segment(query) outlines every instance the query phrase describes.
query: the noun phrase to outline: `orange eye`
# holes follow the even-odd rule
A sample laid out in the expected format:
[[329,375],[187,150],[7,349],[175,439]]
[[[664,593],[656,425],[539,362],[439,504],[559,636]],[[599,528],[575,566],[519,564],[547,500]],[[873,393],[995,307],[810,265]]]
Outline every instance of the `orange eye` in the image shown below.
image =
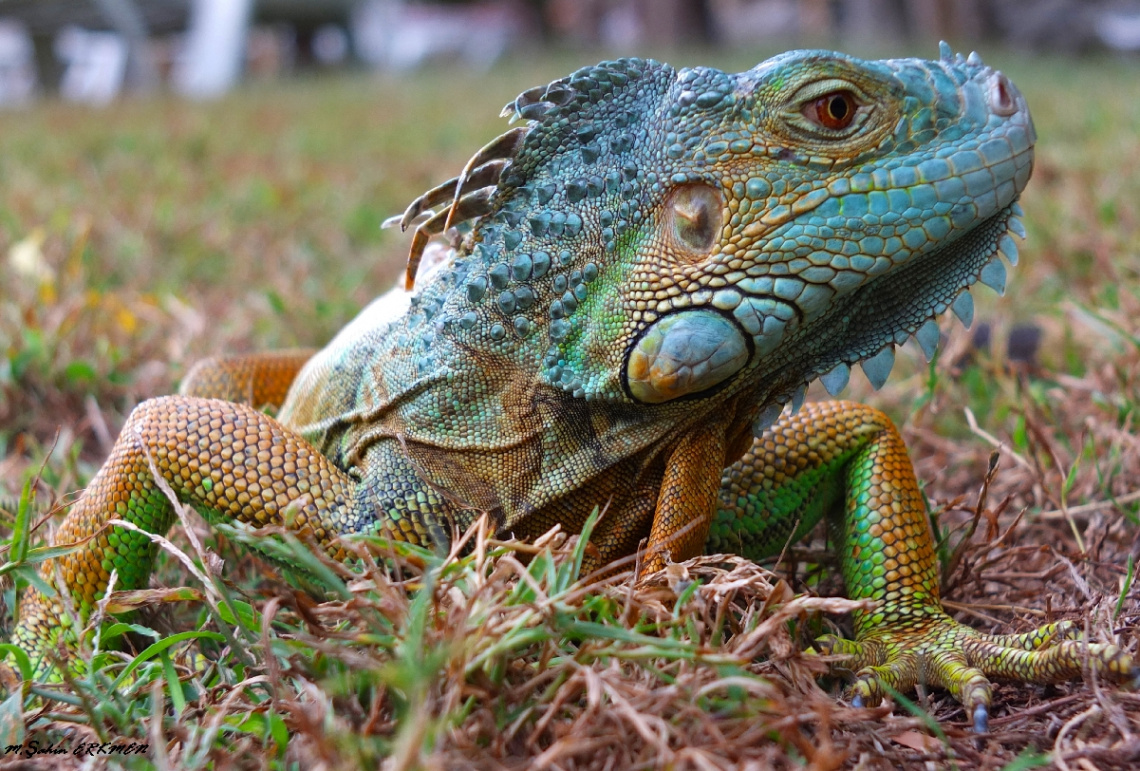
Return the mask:
[[847,91],[836,91],[818,98],[808,104],[804,109],[805,116],[825,129],[836,131],[840,131],[850,126],[858,109],[858,104],[852,94]]

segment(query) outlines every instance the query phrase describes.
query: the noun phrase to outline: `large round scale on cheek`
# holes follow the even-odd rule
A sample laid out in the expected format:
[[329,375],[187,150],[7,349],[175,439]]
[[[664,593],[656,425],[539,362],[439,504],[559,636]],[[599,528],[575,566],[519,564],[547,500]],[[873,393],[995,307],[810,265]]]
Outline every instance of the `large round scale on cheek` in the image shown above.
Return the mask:
[[626,379],[630,394],[640,402],[655,404],[667,402],[687,395],[700,393],[721,383],[739,371],[747,362],[750,354],[745,336],[731,320],[712,310],[689,310],[667,316],[659,320],[640,337],[627,358]]

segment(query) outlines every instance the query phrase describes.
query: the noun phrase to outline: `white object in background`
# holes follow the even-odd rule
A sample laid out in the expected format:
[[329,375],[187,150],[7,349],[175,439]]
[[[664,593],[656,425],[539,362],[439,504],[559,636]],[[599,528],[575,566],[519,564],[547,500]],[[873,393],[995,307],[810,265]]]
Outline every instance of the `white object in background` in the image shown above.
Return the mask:
[[62,29],[57,35],[54,42],[55,56],[66,65],[60,84],[60,93],[64,99],[96,105],[104,105],[112,101],[122,88],[128,59],[128,47],[126,41],[117,33],[88,31],[78,27],[70,26]]
[[209,98],[222,95],[235,85],[241,74],[245,53],[245,46],[253,5],[252,0],[192,0],[190,18],[183,49],[175,65],[173,80],[175,88],[184,95],[199,98]]
[[17,22],[0,18],[0,107],[17,106],[29,103],[34,96],[36,85],[36,75],[33,43],[25,28]]
[[484,70],[492,65],[521,34],[525,24],[517,9],[511,3],[500,0],[483,0],[463,5],[432,3],[409,4],[401,0],[362,0],[353,7],[350,22],[351,35],[357,56],[369,65],[396,70],[410,70],[432,58],[444,56],[458,56],[471,68]]
[[1095,27],[1097,33],[1104,43],[1115,50],[1130,52],[1140,51],[1140,8],[1133,7],[1129,9],[1120,9],[1101,12],[1096,20]]

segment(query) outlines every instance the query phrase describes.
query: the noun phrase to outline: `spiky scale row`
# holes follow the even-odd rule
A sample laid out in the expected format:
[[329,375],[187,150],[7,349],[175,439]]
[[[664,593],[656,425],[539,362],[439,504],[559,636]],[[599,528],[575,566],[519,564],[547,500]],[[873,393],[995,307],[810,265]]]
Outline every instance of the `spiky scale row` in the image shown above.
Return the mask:
[[928,320],[915,334],[915,338],[923,351],[925,357],[928,362],[932,360],[937,351],[937,347],[941,340],[941,332],[937,323],[933,320]]
[[972,325],[974,316],[974,305],[973,298],[968,291],[964,291],[954,301],[952,307],[954,313],[964,326],[968,328]]
[[820,379],[825,388],[830,395],[836,396],[844,390],[849,382],[850,374],[850,367],[845,363],[841,363],[837,365],[829,372],[823,375]]
[[877,354],[861,361],[862,368],[873,388],[877,390],[883,386],[888,378],[895,362],[895,355],[893,347],[887,346]]

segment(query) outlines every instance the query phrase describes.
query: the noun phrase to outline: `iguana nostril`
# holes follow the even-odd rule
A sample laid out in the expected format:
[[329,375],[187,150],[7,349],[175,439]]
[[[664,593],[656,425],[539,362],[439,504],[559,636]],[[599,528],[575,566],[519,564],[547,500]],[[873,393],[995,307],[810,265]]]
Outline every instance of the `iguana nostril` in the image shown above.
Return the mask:
[[990,81],[988,94],[991,109],[997,116],[1008,117],[1016,113],[1018,109],[1016,90],[1006,76],[999,72],[995,72]]

